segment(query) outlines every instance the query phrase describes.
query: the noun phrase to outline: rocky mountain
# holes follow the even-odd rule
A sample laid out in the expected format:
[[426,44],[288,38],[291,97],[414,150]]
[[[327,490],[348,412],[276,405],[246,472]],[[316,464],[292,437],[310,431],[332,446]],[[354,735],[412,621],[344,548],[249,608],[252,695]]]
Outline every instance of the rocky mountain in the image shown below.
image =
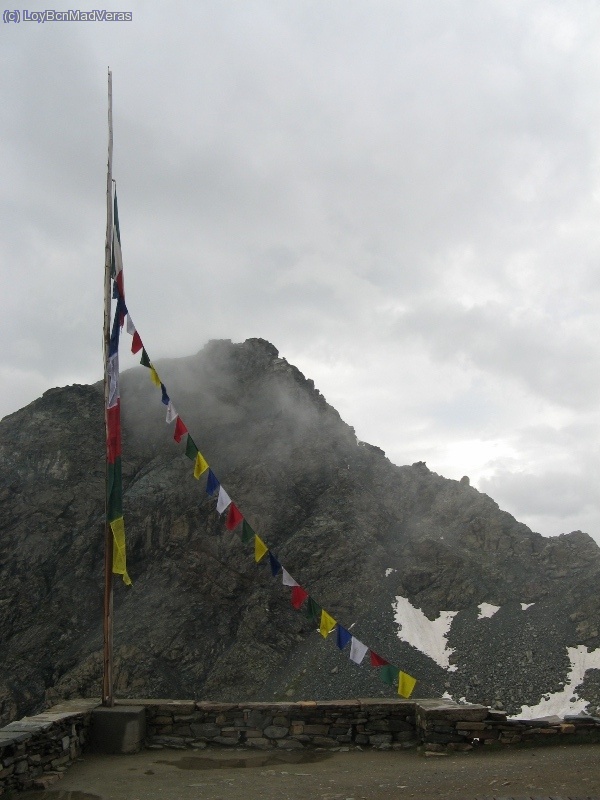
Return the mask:
[[[593,665],[600,643],[600,548],[581,531],[547,539],[530,530],[467,482],[448,480],[429,471],[424,463],[395,467],[378,448],[362,442],[309,381],[265,340],[251,339],[241,344],[214,340],[193,357],[158,362],[157,368],[194,440],[246,518],[288,570],[320,604],[367,645],[420,680],[414,694],[423,698],[448,693],[456,699],[502,704],[513,713],[551,694],[577,695],[594,707],[600,705],[600,670]],[[139,367],[121,375],[124,501],[131,589],[115,580],[115,676],[117,696],[260,700],[394,696],[367,662],[358,667],[336,648],[332,636],[324,641],[303,612],[291,608],[288,589],[272,576],[267,563],[254,564],[252,547],[242,542],[238,531],[228,533],[204,487],[165,422],[165,410],[145,368]],[[4,723],[62,697],[99,696],[101,683],[104,487],[105,463],[102,386],[57,388],[0,422],[0,721]],[[574,652],[586,663],[574,672]]]

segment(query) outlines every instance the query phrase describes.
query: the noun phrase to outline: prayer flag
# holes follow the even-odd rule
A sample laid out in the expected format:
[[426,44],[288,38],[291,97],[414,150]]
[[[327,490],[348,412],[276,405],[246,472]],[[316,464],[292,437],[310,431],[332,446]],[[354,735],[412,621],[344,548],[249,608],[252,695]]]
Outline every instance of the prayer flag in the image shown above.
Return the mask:
[[126,330],[127,328],[127,333],[133,336],[136,332],[136,329],[130,314],[129,315],[129,311],[127,314],[127,323]]
[[408,699],[411,695],[417,682],[417,680],[411,676],[401,671],[400,670],[398,681],[398,694],[404,698]]
[[378,654],[371,650],[370,653],[370,662],[373,667],[378,667],[383,666],[389,664],[389,662],[378,655]]
[[306,598],[308,598],[308,592],[304,590],[301,586],[297,585],[292,588],[291,597],[291,602],[294,608],[299,609]]
[[352,639],[350,653],[350,659],[357,664],[361,664],[368,649],[368,647],[354,637]]
[[231,531],[235,529],[243,520],[243,516],[235,504],[232,502],[229,507],[228,513],[226,521],[226,528]]
[[323,609],[321,612],[321,615],[319,631],[324,638],[326,638],[336,626],[336,620],[332,617]]
[[264,556],[268,551],[268,549],[264,543],[256,533],[254,538],[255,542],[255,562],[259,563]]
[[167,393],[166,388],[162,382],[161,381],[160,385],[162,396],[161,400],[163,404],[168,406],[170,401],[170,399]]
[[150,360],[146,351],[144,347],[142,350],[142,354],[140,360],[140,364],[145,367],[150,368],[152,367]]
[[347,630],[338,623],[337,627],[336,636],[336,641],[337,647],[341,650],[352,640],[352,636],[348,630]]
[[151,379],[153,383],[157,388],[161,388],[161,382],[157,372],[152,364],[151,366],[150,364],[150,373]]
[[188,435],[186,445],[185,455],[191,460],[195,461],[198,453],[198,449],[194,441],[190,435]]
[[305,612],[310,621],[318,622],[320,620],[321,612],[322,611],[319,605],[309,596]]
[[173,422],[174,420],[178,418],[178,414],[175,409],[175,408],[170,400],[167,407],[166,418],[166,423],[169,424]]
[[242,526],[242,538],[241,536],[242,543],[247,544],[254,540],[255,535],[254,531],[245,518]]
[[228,494],[221,484],[219,492],[216,509],[219,514],[223,513],[228,506],[232,502]]
[[[123,267],[118,213],[117,196],[115,191],[114,197],[112,242],[111,265],[111,276],[114,280],[117,286],[120,297],[125,299],[123,275]],[[121,319],[120,324],[123,324]]]
[[132,354],[136,354],[143,348],[143,344],[141,339],[136,329],[133,334],[133,338],[131,346],[131,350]]
[[387,684],[391,686],[397,686],[399,677],[400,670],[392,664],[388,664],[381,667],[379,674],[381,679]]
[[272,576],[276,577],[281,568],[281,564],[280,563],[273,554],[269,550],[269,559]]
[[197,452],[195,461],[194,470],[194,477],[197,479],[210,467],[200,452]]
[[299,585],[284,568],[282,568],[282,579],[283,585],[292,587]]
[[131,580],[127,572],[126,565],[126,554],[125,539],[124,520],[122,516],[110,522],[110,526],[113,534],[113,558],[112,571],[113,573],[122,575],[123,580],[126,585],[131,585]]
[[[215,492],[219,489],[220,483],[215,475],[211,469],[209,469],[207,478],[206,491],[209,496],[213,496]],[[188,442],[190,437],[188,435]]]
[[[181,417],[177,416],[173,437],[176,442],[180,444],[182,436],[188,432],[187,428],[184,423]],[[186,455],[188,455],[187,450],[187,441],[186,444]],[[188,436],[188,441],[192,438]],[[195,454],[193,459],[195,461]],[[196,450],[197,453],[197,447]]]

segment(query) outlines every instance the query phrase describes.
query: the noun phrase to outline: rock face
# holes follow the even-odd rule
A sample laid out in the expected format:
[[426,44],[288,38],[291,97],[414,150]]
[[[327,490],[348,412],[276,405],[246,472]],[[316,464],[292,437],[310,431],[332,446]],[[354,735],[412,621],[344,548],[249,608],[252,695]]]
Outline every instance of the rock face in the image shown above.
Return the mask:
[[[448,691],[455,697],[517,709],[563,687],[569,665],[567,647],[600,648],[600,549],[581,531],[548,539],[528,529],[463,480],[454,482],[430,472],[424,463],[395,467],[380,449],[361,442],[314,387],[267,342],[255,338],[240,344],[213,340],[196,356],[157,363],[158,370],[198,447],[257,533],[318,603],[368,645],[420,680],[415,694],[431,698]],[[204,490],[205,479],[194,480],[192,466],[165,423],[165,407],[142,367],[121,375],[124,503],[132,589],[115,580],[115,682],[117,696],[189,698],[227,701],[320,699],[394,695],[366,663],[358,667],[315,632],[315,625],[289,604],[289,590],[270,574],[268,563],[254,564],[252,546],[241,544],[239,531],[228,533]],[[103,395],[99,385],[58,388],[0,422],[0,723],[61,698],[99,695],[101,682],[104,486]],[[443,609],[457,611],[448,638],[451,672],[400,638],[391,607],[397,595],[407,598],[433,621]],[[598,670],[587,671],[583,694],[594,706],[600,704]],[[493,617],[477,620],[480,602],[502,607]]]

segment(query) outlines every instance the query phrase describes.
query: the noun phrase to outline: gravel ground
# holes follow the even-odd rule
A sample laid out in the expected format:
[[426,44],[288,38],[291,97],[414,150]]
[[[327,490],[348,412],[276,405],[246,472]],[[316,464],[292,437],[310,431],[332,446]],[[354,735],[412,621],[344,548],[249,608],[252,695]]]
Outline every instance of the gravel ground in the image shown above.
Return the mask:
[[87,756],[72,766],[62,779],[46,791],[20,795],[18,800],[173,800],[343,800],[389,800],[393,798],[417,798],[421,800],[530,797],[590,798],[600,800],[600,745],[573,745],[541,748],[491,751],[485,748],[465,754],[426,757],[415,752],[352,751],[331,753],[322,751],[258,752],[210,749],[199,754],[190,751],[150,750],[131,756]]

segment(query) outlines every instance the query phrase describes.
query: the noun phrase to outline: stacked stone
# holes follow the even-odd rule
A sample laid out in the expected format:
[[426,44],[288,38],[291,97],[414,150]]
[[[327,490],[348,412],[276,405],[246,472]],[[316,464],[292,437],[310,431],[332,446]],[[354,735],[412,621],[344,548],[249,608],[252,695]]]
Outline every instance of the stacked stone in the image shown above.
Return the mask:
[[416,713],[417,732],[424,751],[430,754],[469,750],[476,746],[530,744],[534,745],[573,742],[600,742],[600,718],[582,715],[560,718],[555,716],[529,720],[509,719],[504,711],[491,710],[483,706],[460,706],[432,701],[419,701]]
[[59,778],[73,760],[80,756],[85,743],[93,706],[97,705],[97,701],[87,702],[83,701],[84,708],[76,702],[77,710],[70,710],[68,703],[42,714],[11,723],[0,730],[0,795],[12,790],[45,789]]
[[352,745],[376,747],[380,749],[402,749],[416,745],[415,703],[410,701],[362,700],[283,703],[257,703],[235,704],[202,702],[190,703],[164,701],[146,702],[148,731],[153,745],[159,746],[203,748],[210,744],[268,749],[272,748],[297,749],[307,746],[333,748]]

